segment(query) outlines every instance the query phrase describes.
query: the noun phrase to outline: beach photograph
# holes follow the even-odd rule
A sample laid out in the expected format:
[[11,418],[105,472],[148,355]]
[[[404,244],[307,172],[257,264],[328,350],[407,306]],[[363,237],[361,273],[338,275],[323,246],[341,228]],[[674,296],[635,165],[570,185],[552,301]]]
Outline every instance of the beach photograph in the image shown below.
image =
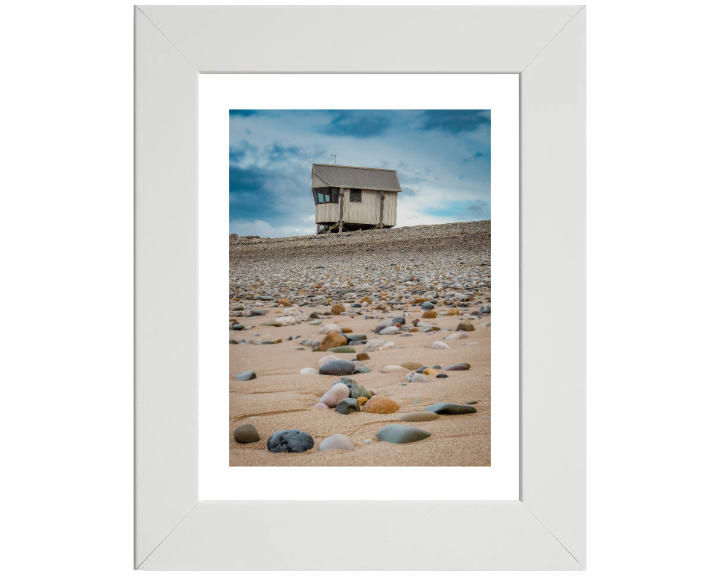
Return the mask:
[[491,110],[229,110],[229,466],[491,466]]

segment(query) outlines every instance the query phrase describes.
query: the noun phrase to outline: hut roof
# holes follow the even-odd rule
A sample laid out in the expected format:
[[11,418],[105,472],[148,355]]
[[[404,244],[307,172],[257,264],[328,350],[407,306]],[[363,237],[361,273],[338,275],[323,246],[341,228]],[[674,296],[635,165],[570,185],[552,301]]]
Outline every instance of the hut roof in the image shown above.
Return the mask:
[[401,192],[399,181],[395,170],[375,168],[344,166],[329,164],[313,164],[312,170],[314,174],[328,185],[334,187],[355,188]]

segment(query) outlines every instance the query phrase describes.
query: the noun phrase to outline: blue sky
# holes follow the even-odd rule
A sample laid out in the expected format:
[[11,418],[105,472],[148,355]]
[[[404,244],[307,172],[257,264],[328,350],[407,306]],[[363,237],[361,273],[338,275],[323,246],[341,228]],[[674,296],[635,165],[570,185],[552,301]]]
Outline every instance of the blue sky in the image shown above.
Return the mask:
[[489,110],[229,110],[229,183],[230,233],[268,237],[315,234],[315,208],[311,190],[311,167],[313,163],[334,164],[333,154],[337,154],[337,165],[396,169],[402,190],[398,196],[398,226],[404,226],[490,219],[490,151],[491,117]]

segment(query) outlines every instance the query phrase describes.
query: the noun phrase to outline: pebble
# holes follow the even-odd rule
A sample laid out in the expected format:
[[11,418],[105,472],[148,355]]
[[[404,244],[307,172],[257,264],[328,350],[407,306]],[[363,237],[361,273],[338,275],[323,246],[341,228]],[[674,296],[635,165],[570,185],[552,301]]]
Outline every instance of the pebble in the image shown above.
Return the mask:
[[367,340],[367,336],[363,334],[357,334],[359,335],[351,334],[347,336],[346,337],[349,342],[359,342]]
[[348,377],[343,377],[340,382],[348,387],[350,391],[350,397],[358,399],[362,397],[370,398],[372,394],[368,389],[361,385],[353,379]]
[[445,343],[440,341],[437,341],[432,344],[431,348],[433,349],[437,349],[442,350],[450,349],[450,346]]
[[243,330],[244,328],[244,326],[240,324],[233,324],[231,328],[235,331]]
[[447,340],[452,341],[461,339],[465,339],[470,338],[468,334],[464,332],[457,332],[453,334],[446,337],[444,338]]
[[475,329],[474,325],[468,320],[462,320],[458,325],[456,329],[456,331],[474,331]]
[[331,361],[338,360],[340,360],[340,358],[331,354],[320,359],[319,364],[319,366],[322,366],[327,363]]
[[369,444],[373,441],[370,439],[366,439],[365,438],[364,443]]
[[361,352],[357,354],[357,360],[361,360],[359,361],[365,360],[369,360],[370,358],[370,357],[367,353],[363,352]]
[[252,443],[260,441],[260,437],[255,427],[251,424],[246,424],[236,428],[234,431],[234,438],[236,442],[241,443]]
[[326,351],[331,348],[343,346],[347,344],[347,338],[337,332],[331,331],[324,338],[319,345],[319,346],[322,351]]
[[329,324],[323,325],[322,325],[318,331],[322,334],[326,334],[331,331],[339,333],[341,332],[341,330],[336,324],[332,323]]
[[368,373],[372,372],[372,368],[364,366],[360,366],[352,373],[355,374],[361,374]]
[[357,399],[353,398],[345,398],[338,403],[335,409],[335,411],[346,415],[351,413],[360,411],[360,406]]
[[256,375],[254,371],[246,371],[235,376],[235,379],[239,381],[247,381],[251,380],[256,379]]
[[474,405],[478,403],[477,401],[473,400],[467,402],[464,404],[469,405]]
[[296,429],[280,430],[272,434],[268,439],[267,448],[270,452],[277,453],[302,453],[313,448],[314,444],[314,439],[307,433]]
[[466,405],[462,405],[447,403],[437,403],[425,408],[426,411],[438,414],[457,415],[461,414],[476,413],[477,411],[474,407]]
[[300,374],[303,375],[315,375],[319,374],[319,371],[313,368],[307,367],[300,370]]
[[470,366],[468,363],[459,363],[452,365],[445,368],[446,371],[458,371],[469,370]]
[[362,406],[367,402],[369,398],[365,397],[359,397],[361,398],[357,398],[358,403],[361,407]]
[[320,398],[319,403],[324,404],[330,408],[334,408],[342,400],[348,398],[350,394],[350,390],[348,386],[342,383],[336,383]]
[[345,311],[345,307],[340,304],[334,304],[331,308],[331,314],[334,315],[338,315]]
[[376,434],[377,438],[382,441],[397,444],[401,444],[410,443],[426,439],[432,435],[428,432],[421,429],[403,425],[395,424],[390,424],[380,429]]
[[331,450],[339,450],[354,451],[355,448],[350,439],[346,436],[342,434],[336,434],[327,438],[320,443],[318,450],[320,452]]
[[437,371],[431,368],[428,368],[424,370],[422,374],[426,375],[427,376],[435,376],[439,373]]
[[328,349],[329,352],[336,353],[354,353],[356,352],[354,348],[350,346],[338,346],[340,347],[336,347]]
[[416,362],[406,362],[402,364],[401,365],[401,366],[409,370],[416,370],[422,366],[420,363]]
[[230,344],[238,344],[237,340],[231,339],[229,341]]
[[407,369],[401,366],[395,365],[384,366],[380,371],[382,373],[406,373]]
[[261,324],[261,326],[280,327],[282,326],[282,324],[278,322],[270,321],[272,322],[266,322]]
[[383,329],[378,333],[381,335],[396,335],[400,333],[400,329],[394,326],[390,326],[388,327]]
[[413,374],[411,381],[411,383],[428,383],[430,382],[428,378],[424,374],[410,373]]
[[364,404],[362,408],[364,412],[379,414],[388,414],[397,412],[401,407],[394,401],[387,397],[373,396]]
[[449,376],[446,374],[439,374],[435,377],[438,378],[446,378]]

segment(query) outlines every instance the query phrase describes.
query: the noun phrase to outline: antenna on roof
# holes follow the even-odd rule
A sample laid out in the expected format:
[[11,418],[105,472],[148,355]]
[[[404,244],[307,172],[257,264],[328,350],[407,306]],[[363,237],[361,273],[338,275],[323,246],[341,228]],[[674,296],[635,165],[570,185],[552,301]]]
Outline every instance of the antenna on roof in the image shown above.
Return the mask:
[[336,154],[331,154],[330,156],[334,157],[334,164],[336,164]]

